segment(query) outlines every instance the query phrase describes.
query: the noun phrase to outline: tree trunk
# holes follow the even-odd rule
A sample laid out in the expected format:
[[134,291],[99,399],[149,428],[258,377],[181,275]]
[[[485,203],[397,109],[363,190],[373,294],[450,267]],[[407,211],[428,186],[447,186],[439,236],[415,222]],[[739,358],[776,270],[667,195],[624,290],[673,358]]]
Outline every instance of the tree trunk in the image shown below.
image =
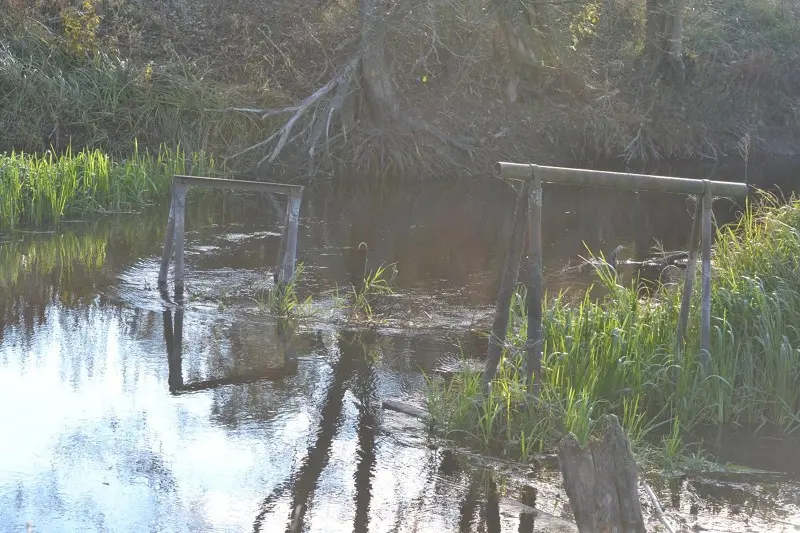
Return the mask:
[[504,11],[498,14],[498,24],[494,30],[493,41],[493,46],[495,50],[496,58],[504,63],[508,73],[504,88],[506,98],[509,103],[513,103],[518,99],[519,93],[518,86],[520,81],[528,71],[535,69],[538,65],[538,59],[531,43],[522,36],[531,31],[530,27],[532,20],[529,13],[523,18],[527,27],[512,18],[507,12]]
[[685,82],[685,67],[683,61],[682,32],[683,32],[682,15],[684,0],[647,0],[646,37],[645,55],[655,63],[657,70],[671,80],[679,84]]
[[600,421],[601,434],[582,448],[571,433],[563,439],[558,456],[564,487],[573,509],[573,513],[580,533],[645,533],[646,531],[637,489],[638,479],[635,462],[628,440],[615,415],[605,415]]
[[381,14],[380,0],[359,0],[361,23],[362,82],[364,90],[364,101],[367,109],[362,109],[362,119],[365,111],[375,125],[382,125],[392,122],[399,115],[399,107],[395,96],[391,78],[385,59],[386,39],[386,33]]

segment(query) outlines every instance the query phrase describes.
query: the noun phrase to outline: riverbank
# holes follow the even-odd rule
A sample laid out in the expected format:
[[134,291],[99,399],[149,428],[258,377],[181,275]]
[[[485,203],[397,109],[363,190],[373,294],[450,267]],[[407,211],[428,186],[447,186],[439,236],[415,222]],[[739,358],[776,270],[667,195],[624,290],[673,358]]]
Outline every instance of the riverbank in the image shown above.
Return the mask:
[[[688,449],[694,428],[713,426],[738,426],[789,434],[800,428],[800,336],[794,326],[800,318],[800,277],[797,266],[800,249],[800,200],[782,204],[768,196],[761,207],[751,207],[738,224],[718,229],[713,255],[714,271],[712,294],[712,347],[710,371],[706,374],[697,360],[699,297],[696,293],[684,355],[676,354],[675,343],[682,284],[661,285],[650,298],[642,299],[635,283],[623,286],[605,266],[597,272],[606,294],[598,300],[590,296],[589,290],[574,295],[567,292],[546,298],[544,321],[543,389],[539,402],[527,397],[522,370],[526,323],[523,288],[519,290],[512,304],[508,346],[490,395],[483,397],[479,372],[462,371],[448,381],[431,380],[427,402],[430,412],[445,433],[455,437],[467,435],[471,441],[487,446],[500,442],[507,453],[526,462],[536,452],[552,449],[568,431],[584,443],[592,433],[594,421],[607,412],[617,414],[640,457],[658,455],[659,463],[674,464]],[[653,435],[661,436],[661,445],[653,447]]]
[[[0,151],[99,148],[119,156],[131,152],[134,140],[154,150],[161,144],[210,153],[243,171],[255,169],[276,177],[325,171],[315,177],[351,176],[437,177],[447,174],[485,174],[498,159],[589,165],[612,160],[636,166],[671,160],[772,157],[800,154],[800,120],[796,103],[800,93],[800,13],[795,5],[779,0],[731,0],[721,3],[687,0],[683,15],[686,80],[679,86],[658,75],[642,56],[646,15],[641,1],[560,3],[539,8],[529,31],[547,36],[546,43],[536,42],[537,66],[517,72],[508,64],[507,49],[497,45],[497,16],[454,1],[434,3],[429,14],[412,10],[386,29],[387,71],[393,87],[398,116],[381,119],[359,115],[359,99],[349,109],[335,92],[309,103],[300,116],[296,104],[335,81],[357,50],[359,13],[353,5],[277,2],[254,9],[250,3],[207,0],[180,7],[145,1],[142,9],[125,2],[87,1],[79,8],[60,0],[49,7],[19,7],[0,14],[1,85],[5,88],[0,107]],[[508,81],[518,78],[513,103],[506,95]],[[292,117],[294,130],[280,130]],[[276,19],[286,31],[273,30]]]

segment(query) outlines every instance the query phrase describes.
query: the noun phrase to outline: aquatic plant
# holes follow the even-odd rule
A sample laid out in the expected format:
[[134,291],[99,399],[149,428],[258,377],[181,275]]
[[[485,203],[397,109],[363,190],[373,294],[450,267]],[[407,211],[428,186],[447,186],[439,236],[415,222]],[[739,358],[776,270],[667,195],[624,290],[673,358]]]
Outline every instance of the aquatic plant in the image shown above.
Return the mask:
[[538,400],[527,394],[523,366],[526,334],[525,289],[520,285],[512,303],[507,345],[490,395],[483,395],[479,372],[461,372],[448,382],[429,380],[427,404],[435,420],[446,431],[469,434],[487,445],[494,439],[501,439],[510,453],[522,457],[556,444],[565,433],[574,432],[582,442],[590,435],[595,421],[606,412],[617,414],[635,446],[661,439],[665,459],[671,461],[684,450],[696,426],[736,424],[759,430],[767,426],[791,433],[800,427],[800,312],[800,201],[794,200],[780,206],[775,198],[765,196],[758,207],[749,206],[738,223],[718,230],[714,253],[714,271],[712,301],[712,364],[707,374],[699,364],[699,294],[695,294],[694,310],[683,356],[674,352],[681,291],[679,286],[659,286],[651,297],[643,299],[635,281],[625,286],[606,269],[598,269],[599,282],[605,290],[598,299],[590,288],[576,297],[565,292],[546,298],[544,322],[543,390]]
[[69,149],[59,156],[49,151],[43,154],[13,153],[0,155],[0,229],[9,229],[21,224],[56,224],[65,216],[135,210],[152,203],[168,194],[173,174],[193,173],[207,175],[215,173],[215,160],[203,152],[187,154],[179,147],[174,149],[163,146],[155,153],[145,150],[139,150],[137,145],[130,157],[116,161],[103,151],[87,149],[74,153]]
[[[369,322],[373,321],[375,314],[373,308],[373,298],[393,294],[390,284],[393,281],[397,274],[396,264],[393,263],[389,265],[381,265],[374,270],[367,273],[360,284],[351,286],[352,292],[352,298],[350,304],[350,309],[351,319],[362,320]],[[391,272],[391,276],[387,280],[386,274]]]
[[304,264],[300,261],[296,266],[293,274],[290,280],[284,285],[276,285],[270,288],[265,291],[261,291],[256,298],[262,310],[268,310],[279,317],[306,318],[313,315],[312,302],[312,295],[300,301],[297,291],[297,285],[304,272]]

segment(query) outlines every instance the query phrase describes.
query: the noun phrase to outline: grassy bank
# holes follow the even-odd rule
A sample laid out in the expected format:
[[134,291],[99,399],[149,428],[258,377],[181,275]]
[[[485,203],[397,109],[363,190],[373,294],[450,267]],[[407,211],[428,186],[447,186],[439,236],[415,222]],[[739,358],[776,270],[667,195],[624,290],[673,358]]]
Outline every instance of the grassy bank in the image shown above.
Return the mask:
[[599,273],[607,294],[597,301],[586,294],[561,294],[546,301],[544,324],[543,390],[540,403],[527,398],[521,366],[525,336],[524,294],[518,294],[513,303],[508,346],[490,396],[483,398],[479,373],[462,372],[448,382],[431,381],[427,405],[439,424],[453,436],[466,435],[485,445],[497,440],[505,442],[511,454],[526,460],[531,453],[552,448],[566,432],[574,432],[582,442],[591,434],[594,422],[604,413],[616,413],[635,445],[644,443],[649,435],[664,435],[661,450],[667,460],[678,458],[693,429],[699,425],[737,424],[759,429],[770,426],[789,433],[800,429],[800,330],[796,326],[800,321],[800,200],[782,206],[769,199],[766,206],[750,209],[738,225],[719,229],[713,254],[712,365],[707,375],[698,364],[699,318],[699,294],[695,299],[684,357],[676,355],[675,340],[682,285],[661,286],[652,299],[641,299],[635,285],[621,287],[608,269]]
[[49,152],[42,155],[20,153],[0,154],[0,230],[13,228],[21,223],[38,225],[58,223],[62,217],[114,211],[132,211],[167,196],[173,175],[193,173],[199,175],[214,174],[215,162],[213,158],[203,153],[186,154],[183,150],[162,147],[156,152],[135,149],[128,158],[117,160],[98,150],[85,149],[75,153],[69,150],[59,156]]

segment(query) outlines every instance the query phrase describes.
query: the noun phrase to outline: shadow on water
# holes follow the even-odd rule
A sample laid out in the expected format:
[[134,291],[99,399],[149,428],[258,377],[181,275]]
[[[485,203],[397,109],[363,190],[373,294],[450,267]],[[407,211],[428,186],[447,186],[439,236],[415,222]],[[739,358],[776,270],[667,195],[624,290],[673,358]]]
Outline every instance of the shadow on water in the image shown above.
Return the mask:
[[[490,320],[515,198],[512,189],[489,181],[431,184],[353,194],[311,190],[303,201],[298,250],[305,267],[300,297],[348,285],[357,266],[357,244],[367,242],[369,266],[397,263],[396,295],[384,301],[390,321],[371,330],[343,330],[330,297],[315,300],[316,317],[296,323],[265,314],[258,296],[270,287],[284,210],[274,197],[215,195],[191,198],[187,206],[187,289],[183,302],[173,302],[155,286],[167,212],[163,206],[138,216],[114,216],[91,222],[67,222],[54,232],[0,234],[0,427],[19,435],[0,444],[0,525],[34,523],[39,531],[106,530],[233,531],[406,531],[517,532],[570,530],[558,474],[543,468],[530,472],[483,465],[472,456],[431,446],[422,423],[381,409],[381,399],[423,402],[424,372],[449,371],[463,356],[483,356],[486,339],[474,333]],[[589,249],[606,253],[623,244],[626,258],[647,257],[656,241],[671,250],[684,248],[691,209],[683,197],[546,187],[544,213],[545,274],[547,290],[574,289],[594,282],[594,274],[565,269]],[[718,509],[728,530],[742,525],[730,517],[731,499],[789,518],[796,515],[793,483],[775,484],[774,509],[753,494],[769,485],[736,486],[697,482],[677,486],[676,508],[688,517],[692,498]],[[732,220],[737,212],[729,202],[715,205],[718,221]],[[789,444],[775,466],[798,460]],[[734,446],[723,440],[720,455]]]

